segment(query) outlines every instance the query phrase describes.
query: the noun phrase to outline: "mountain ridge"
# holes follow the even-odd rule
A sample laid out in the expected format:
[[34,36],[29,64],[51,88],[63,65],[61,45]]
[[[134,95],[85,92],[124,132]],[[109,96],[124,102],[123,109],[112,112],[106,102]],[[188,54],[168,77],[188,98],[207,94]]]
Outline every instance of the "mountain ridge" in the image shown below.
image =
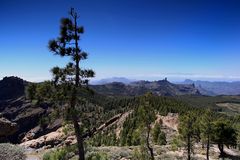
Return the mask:
[[213,96],[218,95],[239,95],[240,93],[240,81],[227,82],[225,81],[212,81],[214,82],[208,81],[204,81],[198,80],[194,81],[189,79],[186,79],[186,80],[180,83],[181,84],[195,84],[196,88],[202,93],[200,94]]
[[[193,84],[175,84],[170,82],[165,78],[166,79],[155,81],[144,81],[146,80],[134,81],[130,82],[127,84],[120,82],[113,82],[105,84],[94,85],[90,85],[91,88],[98,93],[105,95],[109,95],[134,96],[142,95],[148,92],[151,92],[157,95],[162,96],[168,96],[189,95],[200,95],[200,93],[195,87]],[[11,76],[9,77],[5,77],[1,80],[0,81],[0,100],[16,98],[22,96],[24,96],[25,92],[25,88],[30,82],[24,80],[18,77]]]
[[200,92],[196,89],[194,85],[184,84],[174,84],[170,82],[166,79],[162,80],[154,81],[144,81],[144,80],[132,82],[128,84],[125,84],[121,82],[114,82],[106,84],[100,85],[91,85],[91,88],[97,92],[101,94],[112,95],[117,95],[126,96],[130,95],[131,96],[135,96],[142,95],[148,92],[152,92],[154,94],[161,96],[168,96],[189,95],[200,95]]

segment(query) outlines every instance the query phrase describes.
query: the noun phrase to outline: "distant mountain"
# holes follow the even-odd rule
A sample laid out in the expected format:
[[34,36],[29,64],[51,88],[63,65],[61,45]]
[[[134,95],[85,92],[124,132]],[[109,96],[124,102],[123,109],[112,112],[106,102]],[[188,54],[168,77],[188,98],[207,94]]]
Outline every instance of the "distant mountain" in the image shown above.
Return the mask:
[[106,95],[120,95],[129,96],[127,95],[133,96],[138,95],[142,95],[148,92],[151,92],[157,95],[171,96],[184,95],[200,95],[199,91],[193,86],[195,85],[183,84],[175,84],[171,83],[165,79],[166,80],[152,81],[153,82],[147,81],[140,81],[132,82],[126,85],[126,84],[119,82],[114,82],[106,84],[100,85],[92,85],[91,87],[97,92]]
[[187,79],[181,84],[194,84],[196,88],[200,91],[201,94],[206,95],[239,95],[240,93],[240,83],[239,81],[233,82],[217,82],[201,81],[199,80],[195,81]]
[[120,82],[126,84],[128,84],[134,81],[135,80],[128,79],[124,77],[113,77],[111,78],[107,78],[99,80],[92,81],[91,84],[96,85],[106,84],[116,82]]
[[1,80],[0,81],[0,100],[3,100],[17,98],[23,95],[24,95],[25,87],[26,86],[28,82],[23,80],[23,79],[16,77],[10,76],[12,77],[5,77]]

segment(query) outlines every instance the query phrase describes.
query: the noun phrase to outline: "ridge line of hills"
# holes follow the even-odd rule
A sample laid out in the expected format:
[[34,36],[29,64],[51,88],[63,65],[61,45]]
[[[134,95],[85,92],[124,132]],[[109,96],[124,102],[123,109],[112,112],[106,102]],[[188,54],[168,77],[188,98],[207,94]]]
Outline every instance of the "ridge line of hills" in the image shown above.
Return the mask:
[[[170,82],[166,79],[162,80],[156,81],[149,82],[151,81],[137,81],[129,83],[130,84],[125,84],[121,82],[115,82],[99,85],[90,85],[90,89],[91,88],[99,94],[117,96],[135,96],[142,95],[148,92],[152,92],[154,94],[164,96],[169,96],[190,95],[200,95],[200,92],[195,87],[193,84],[174,84]],[[12,76],[10,77],[5,77],[1,80],[0,81],[0,100],[16,98],[24,95],[25,89],[25,88],[30,82],[24,80],[18,77],[14,77]]]
[[[195,81],[188,79],[182,82],[178,83],[171,83],[166,79],[155,81],[147,81],[143,80],[135,81],[131,80],[127,81],[126,79],[122,78],[115,78],[115,80],[124,80],[124,82],[119,82],[105,81],[108,83],[102,84],[91,84],[90,87],[98,93],[103,95],[120,96],[136,96],[145,94],[147,92],[151,92],[154,94],[164,96],[169,96],[192,95],[205,95],[209,96],[226,95],[240,95],[240,82],[236,81],[237,82],[219,82],[199,81],[201,80]],[[4,77],[0,82],[0,100],[15,98],[19,97],[23,95],[25,91],[25,87],[32,82],[29,82],[18,77],[11,76],[9,77]]]
[[[190,84],[190,85],[194,84],[196,89],[198,89],[201,94],[204,95],[210,96],[225,95],[240,95],[240,81],[235,81],[231,82],[225,81],[213,81],[199,80],[195,80],[187,79],[181,82],[173,82],[173,84]],[[124,77],[114,77],[112,78],[107,78],[96,81],[96,80],[92,82],[92,84],[97,85],[103,85],[114,82],[120,82],[125,84],[126,85],[137,82],[139,80],[129,79],[128,79]],[[149,82],[155,82],[153,81],[145,81],[146,83]]]

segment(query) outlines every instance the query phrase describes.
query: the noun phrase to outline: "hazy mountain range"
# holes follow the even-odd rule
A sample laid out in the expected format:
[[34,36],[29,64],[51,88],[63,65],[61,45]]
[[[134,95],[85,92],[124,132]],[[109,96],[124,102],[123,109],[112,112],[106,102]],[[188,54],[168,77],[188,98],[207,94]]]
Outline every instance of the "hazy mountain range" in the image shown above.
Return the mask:
[[123,77],[113,77],[111,78],[105,78],[103,79],[90,81],[91,84],[94,85],[98,85],[110,83],[115,82],[120,82],[126,84],[128,84],[137,80],[130,79]]
[[127,84],[125,84],[121,82],[114,82],[105,84],[97,85],[92,85],[91,87],[97,92],[101,94],[108,95],[122,95],[129,96],[142,95],[148,92],[151,92],[157,95],[169,96],[188,95],[200,95],[199,91],[191,84],[175,84],[171,83],[165,79],[166,80],[152,81],[139,81],[131,82]]
[[200,80],[194,81],[188,79],[181,83],[184,84],[195,84],[195,86],[202,94],[207,95],[239,95],[240,93],[240,81],[230,82],[223,82],[225,81],[219,82],[221,81],[217,82],[201,81]]
[[[198,80],[194,81],[189,79],[184,80],[186,81],[174,83],[177,84],[194,84],[195,88],[199,90],[199,92],[203,95],[208,95],[212,96],[217,95],[240,95],[240,81],[231,82],[219,81],[212,82],[210,81],[204,81]],[[120,82],[124,84],[132,86],[137,86],[133,84],[136,82],[140,82],[142,81],[138,81],[130,79],[129,79],[122,77],[114,77],[112,78],[108,78],[97,81],[95,81],[91,84],[102,85],[107,84],[115,82]],[[142,83],[144,82],[143,80]],[[149,81],[144,81],[147,82]],[[155,81],[154,83],[156,83]],[[112,83],[111,85],[113,85]]]
[[[219,82],[199,81],[201,80],[195,81],[188,79],[182,82],[176,83],[170,83],[167,79],[155,81],[143,81],[145,80],[137,81],[133,80],[122,77],[113,77],[115,78],[103,79],[95,82],[90,85],[95,91],[101,94],[108,95],[124,95],[128,96],[141,95],[147,92],[151,92],[158,95],[172,96],[181,95],[212,95],[210,96],[219,95],[240,95],[240,82]],[[4,77],[0,82],[0,100],[5,99],[14,98],[24,94],[25,87],[28,83],[28,82],[17,77]]]

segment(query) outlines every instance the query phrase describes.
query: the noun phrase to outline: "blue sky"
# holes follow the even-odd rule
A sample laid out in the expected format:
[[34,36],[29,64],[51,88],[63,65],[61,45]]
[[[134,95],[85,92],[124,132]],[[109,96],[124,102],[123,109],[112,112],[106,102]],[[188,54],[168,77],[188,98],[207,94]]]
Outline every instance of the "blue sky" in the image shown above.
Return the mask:
[[89,59],[81,64],[83,67],[95,69],[96,73],[96,79],[111,77],[127,77],[133,79],[140,79],[155,80],[167,77],[173,81],[178,80],[182,80],[186,78],[208,80],[226,80],[231,81],[240,80],[240,9],[240,1],[236,0],[20,0],[0,0],[0,77],[15,75],[31,81],[40,81],[52,78],[49,71],[55,65],[64,66],[68,60],[67,58],[61,58],[50,53],[47,48],[47,44],[49,40],[58,36],[59,30],[59,19],[66,16],[70,7],[75,7],[80,15],[79,23],[84,26],[85,32],[80,43],[81,48],[89,53]]

